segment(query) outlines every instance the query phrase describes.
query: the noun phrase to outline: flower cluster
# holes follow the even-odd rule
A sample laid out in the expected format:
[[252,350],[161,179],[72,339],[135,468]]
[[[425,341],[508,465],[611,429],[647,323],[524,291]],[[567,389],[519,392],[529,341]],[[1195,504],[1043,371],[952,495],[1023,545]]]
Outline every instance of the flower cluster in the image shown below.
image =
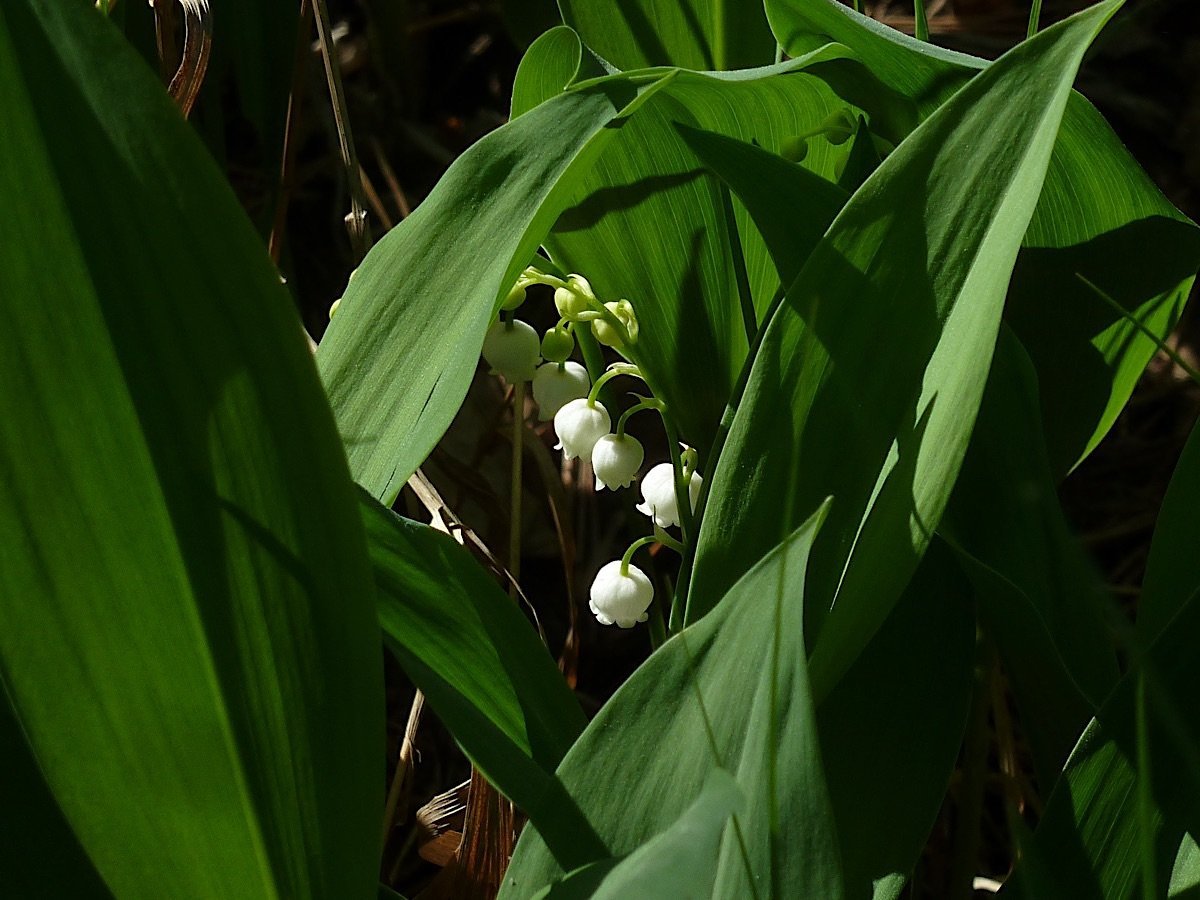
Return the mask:
[[[657,409],[666,420],[666,405],[652,397],[643,397],[617,419],[615,430],[612,415],[598,397],[605,382],[620,375],[642,377],[638,367],[625,362],[614,363],[592,382],[584,366],[570,360],[580,328],[587,328],[589,337],[623,355],[638,339],[639,327],[633,304],[627,298],[602,303],[585,277],[574,273],[563,279],[530,267],[522,274],[501,305],[505,315],[491,326],[484,341],[483,354],[492,371],[513,383],[531,381],[541,420],[551,419],[564,457],[592,463],[597,489],[622,489],[636,481],[646,455],[640,441],[625,433],[625,423],[632,414],[645,409]],[[635,549],[656,540],[679,549],[682,545],[664,530],[681,525],[689,516],[680,514],[679,499],[684,496],[694,512],[702,485],[695,452],[685,446],[676,463],[664,462],[653,466],[641,479],[642,502],[635,508],[651,519],[655,535],[635,542],[622,558],[602,566],[590,588],[590,608],[600,623],[628,628],[646,620],[655,592],[648,576],[630,561]],[[559,322],[539,339],[533,328],[511,316],[532,284],[552,285]]]

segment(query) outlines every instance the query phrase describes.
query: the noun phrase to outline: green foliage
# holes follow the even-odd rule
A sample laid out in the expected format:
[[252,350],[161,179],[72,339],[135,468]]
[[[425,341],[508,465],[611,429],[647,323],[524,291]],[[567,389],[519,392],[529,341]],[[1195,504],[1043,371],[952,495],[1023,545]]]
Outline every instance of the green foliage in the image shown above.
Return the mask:
[[[625,91],[602,86],[563,94],[478,142],[453,165],[424,204],[373,248],[353,277],[317,353],[317,361],[344,440],[354,480],[389,505],[448,426],[464,397],[487,329],[503,299],[567,200],[567,191],[618,129],[606,127],[654,91],[655,86]],[[464,265],[444,246],[447,234],[461,247],[472,247],[473,266]]]
[[[373,893],[383,740],[379,642],[365,542],[336,431],[288,300],[233,196],[152,75],[90,3],[7,3],[0,15],[0,182],[8,206],[0,226],[0,298],[7,327],[0,329],[3,433],[0,439],[0,671],[15,717],[44,779],[99,877],[116,896],[367,896]],[[5,748],[27,772],[30,766],[6,724]]]
[[[716,868],[693,896],[843,896],[842,870],[823,773],[809,690],[803,631],[803,584],[812,542],[828,510],[825,506],[733,586],[712,614],[666,643],[616,692],[565,758],[558,774],[614,858],[629,854],[680,817],[714,772],[725,770],[736,778],[747,801],[723,836]],[[528,897],[564,873],[545,841],[556,836],[531,828],[522,833],[501,897]]]
[[[1067,104],[1035,212],[1024,240],[1007,300],[1007,317],[1038,370],[1048,450],[1055,473],[1061,477],[1096,446],[1123,407],[1156,347],[1129,321],[1104,305],[1077,276],[1080,272],[1115,298],[1135,317],[1160,335],[1171,331],[1200,266],[1200,231],[1164,198],[1089,102],[1073,92]],[[795,56],[834,40],[846,45],[880,80],[916,103],[923,117],[931,114],[988,63],[984,60],[921,43],[858,15],[835,0],[767,0],[768,17],[783,47]]]
[[[1036,831],[1012,814],[1022,859],[1005,890],[1016,897],[1194,897],[1200,860],[1199,573],[1191,516],[1200,482],[1200,428],[1189,439],[1162,509],[1134,626],[1114,614],[1055,494],[1058,482],[1107,432],[1180,312],[1200,261],[1200,231],[1163,198],[1073,83],[1084,53],[1121,0],[1087,8],[989,63],[906,38],[832,0],[559,2],[564,21],[533,41],[515,78],[511,121],[464,152],[418,209],[378,243],[353,276],[313,362],[277,274],[227,184],[130,42],[146,47],[146,9],[104,16],[87,1],[16,0],[0,7],[0,312],[0,850],[0,894],[20,896],[397,897],[377,880],[384,737],[381,646],[390,650],[474,765],[529,818],[501,890],[504,897],[897,897],[923,852],[968,729],[987,722],[976,645],[997,650],[1046,805]],[[459,412],[500,305],[531,261],[522,286],[583,274],[594,288],[566,317],[594,380],[607,361],[592,335],[615,321],[600,303],[624,298],[626,375],[641,373],[664,423],[674,462],[663,485],[678,508],[703,476],[698,503],[632,546],[655,542],[683,554],[672,616],[651,623],[655,650],[589,722],[523,608],[454,540],[388,509]],[[265,150],[278,153],[296,43],[294,6],[275,1],[219,16],[215,77],[229,76]],[[511,23],[529,38],[546,26],[547,6],[509,4]],[[611,583],[647,586],[610,562]]]
[[[1085,47],[1116,6],[1101,5],[1019,46],[967,85],[898,148],[852,198],[807,261],[769,324],[716,472],[699,540],[688,619],[700,617],[740,568],[775,544],[792,521],[785,511],[811,505],[819,493],[837,498],[808,584],[815,693],[821,699],[849,666],[899,597],[940,519],[962,459],[982,394],[1005,295],[1005,285],[1040,190],[1066,98]],[[801,473],[796,498],[778,490],[781,473]]]
[[599,4],[582,0],[558,0],[564,21],[578,32],[588,46],[619,69],[628,70],[649,66],[668,65],[703,71],[730,70],[768,64],[774,59],[775,43],[760,4],[739,3],[734,0],[624,0],[610,4]]

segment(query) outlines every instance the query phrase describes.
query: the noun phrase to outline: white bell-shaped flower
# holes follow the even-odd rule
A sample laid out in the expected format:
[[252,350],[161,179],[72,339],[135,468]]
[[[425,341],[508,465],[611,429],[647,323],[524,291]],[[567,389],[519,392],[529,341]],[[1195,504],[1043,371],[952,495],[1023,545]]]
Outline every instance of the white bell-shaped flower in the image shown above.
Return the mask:
[[[655,524],[663,528],[671,527],[679,524],[680,516],[675,490],[673,466],[669,463],[662,463],[653,467],[641,480],[641,490],[643,502],[636,507],[637,510],[652,518]],[[703,481],[702,477],[693,471],[688,484],[688,491],[691,508],[694,512]]]
[[629,564],[623,573],[621,560],[615,560],[603,566],[597,574],[590,588],[590,609],[602,625],[616,624],[623,628],[629,628],[637,623],[646,621],[654,593],[653,586],[644,572],[635,565]]
[[613,489],[627,487],[633,480],[644,459],[644,450],[639,441],[627,435],[606,434],[597,441],[592,452],[592,462],[598,490],[608,487]]
[[554,415],[554,426],[559,442],[554,449],[562,449],[566,459],[579,458],[585,461],[591,461],[593,448],[599,439],[610,432],[611,420],[608,412],[601,402],[592,402],[585,398],[571,400]]
[[558,411],[570,401],[587,397],[591,386],[587,371],[581,364],[569,360],[562,366],[553,362],[546,363],[537,368],[532,384],[533,396],[539,407],[539,420],[544,421],[554,418]]
[[540,338],[536,330],[526,323],[516,319],[509,323],[498,320],[489,329],[483,342],[482,355],[491,368],[492,374],[500,374],[510,383],[530,381],[534,376],[540,357]]

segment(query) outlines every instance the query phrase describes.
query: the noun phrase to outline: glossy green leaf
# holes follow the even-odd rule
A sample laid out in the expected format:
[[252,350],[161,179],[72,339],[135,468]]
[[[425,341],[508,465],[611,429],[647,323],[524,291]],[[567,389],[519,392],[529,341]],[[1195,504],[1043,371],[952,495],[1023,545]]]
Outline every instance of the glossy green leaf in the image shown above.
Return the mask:
[[1049,790],[1084,728],[1120,678],[1115,649],[1104,615],[1112,602],[1068,526],[1057,498],[1054,478],[1043,439],[1037,380],[1032,365],[1010,330],[1002,330],[975,430],[940,531],[950,539],[975,587],[985,627],[1000,653],[1026,735],[1033,751],[1040,782]]
[[[777,268],[741,203],[735,201],[731,218],[725,187],[705,170],[679,132],[680,126],[714,132],[777,151],[789,137],[811,131],[836,110],[869,108],[875,116],[886,120],[891,96],[862,67],[844,58],[844,49],[831,45],[780,65],[732,73],[675,72],[616,135],[574,190],[570,203],[544,244],[563,268],[584,274],[602,299],[629,298],[637,311],[641,337],[626,353],[642,368],[653,390],[674,412],[685,440],[703,450],[709,446],[748,349],[748,337],[781,285]],[[553,96],[554,84],[575,66],[579,55],[548,35],[529,51],[538,63],[523,64],[515,89],[525,104]],[[848,149],[815,138],[804,164],[809,172],[832,182]],[[808,230],[824,223],[827,190],[804,196],[790,214]],[[739,266],[743,266],[750,297],[741,296]]]
[[586,44],[619,69],[627,70],[651,66],[668,65],[689,69],[710,71],[746,68],[769,64],[774,60],[776,46],[761,4],[742,0],[619,0],[613,3],[597,3],[592,0],[559,0],[559,6],[565,22],[579,33]]
[[[1013,276],[1006,316],[1032,358],[1039,375],[1048,450],[1056,476],[1061,477],[1099,442],[1127,401],[1142,370],[1155,351],[1155,343],[1108,306],[1075,276],[1080,272],[1103,289],[1161,338],[1169,333],[1179,315],[1200,263],[1200,231],[1165,199],[1087,100],[1073,92],[1067,105],[1042,193]],[[847,45],[881,80],[915,101],[924,116],[930,114],[988,62],[919,42],[831,0],[768,0],[766,6],[773,30],[790,55],[802,54],[831,40]]]
[[[851,199],[807,262],[768,327],[716,470],[699,540],[688,610],[689,622],[704,614],[748,561],[758,558],[792,523],[783,511],[813,506],[824,495],[836,500],[816,550],[808,590],[810,623],[819,630],[812,658],[814,694],[820,701],[869,640],[899,597],[940,519],[967,445],[983,391],[1011,269],[1039,193],[1070,85],[1087,45],[1118,5],[1110,2],[1072,18],[1012,51],[965,87],[897,148]],[[801,473],[796,497],[781,490],[781,479],[789,472]]]
[[382,682],[370,570],[342,450],[292,306],[233,194],[152,74],[91,3],[19,0],[0,9],[0,184],[7,208],[0,222],[0,382],[0,657],[0,674],[40,772],[96,871],[115,896],[206,896],[370,897],[375,891],[383,745]]
[[521,807],[534,821],[551,830],[569,827],[553,772],[585,726],[583,713],[547,650],[516,605],[470,555],[450,537],[396,515],[364,494],[362,508],[378,593],[379,617],[386,643],[468,756],[495,786]]
[[722,834],[730,817],[741,804],[742,796],[735,779],[727,772],[716,768],[693,804],[684,811],[676,822],[624,858],[599,861],[570,874],[537,894],[536,900],[621,900],[636,896],[702,900],[711,897]]
[[[630,853],[677,820],[716,768],[734,774],[747,802],[723,836],[715,876],[705,896],[812,897],[837,898],[843,895],[842,873],[809,693],[803,639],[803,581],[809,550],[825,511],[824,507],[740,580],[709,617],[665,643],[611,698],[565,758],[558,774],[614,857]],[[519,841],[500,896],[527,897],[564,875],[538,828],[527,828]]]
[[656,86],[603,85],[562,94],[487,136],[458,158],[425,201],[371,250],[351,281],[317,353],[317,362],[347,448],[353,477],[373,495],[388,505],[440,438],[460,406],[476,366],[485,333],[500,303],[567,201],[566,192],[595,159],[603,145],[629,122],[618,117],[628,102],[635,105],[657,88]]
[[873,881],[875,900],[895,896],[911,873],[937,817],[960,749],[969,704],[975,648],[975,620],[969,585],[948,549],[934,542],[894,610],[840,682],[817,709],[817,721],[831,802],[835,814],[849,896],[865,896]]

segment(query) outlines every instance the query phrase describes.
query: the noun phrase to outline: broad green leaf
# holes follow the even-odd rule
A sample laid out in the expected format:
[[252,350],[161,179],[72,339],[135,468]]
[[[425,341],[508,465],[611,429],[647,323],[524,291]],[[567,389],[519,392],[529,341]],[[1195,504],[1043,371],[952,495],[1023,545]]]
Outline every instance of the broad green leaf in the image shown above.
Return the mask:
[[[715,132],[777,151],[789,137],[811,131],[838,109],[867,109],[886,122],[890,95],[860,66],[844,58],[844,50],[832,44],[780,65],[731,73],[675,72],[621,129],[573,191],[571,202],[544,244],[561,267],[584,274],[602,299],[630,298],[637,312],[642,336],[626,353],[642,368],[654,393],[670,406],[687,441],[704,451],[709,446],[747,352],[748,337],[781,285],[776,266],[741,203],[729,204],[725,187],[702,166],[677,129],[683,126]],[[554,85],[577,64],[578,52],[548,35],[529,51],[538,62],[523,66],[515,88],[525,104],[553,96]],[[832,182],[848,149],[815,138],[804,166],[813,174]],[[829,191],[821,190],[788,212],[807,229],[826,222],[824,204]],[[741,296],[739,266],[743,266],[750,297]],[[645,76],[626,72],[630,81]]]
[[1117,683],[1119,676],[1115,648],[1104,617],[1111,601],[1068,526],[1059,503],[1043,437],[1036,373],[1011,331],[1003,329],[969,448],[939,531],[947,536],[974,584],[986,631],[993,639],[1002,659],[1043,786],[1052,786],[1084,727]]
[[582,710],[530,623],[479,564],[450,537],[396,515],[363,493],[362,508],[378,593],[379,617],[386,643],[468,756],[490,781],[552,835],[572,829],[578,822],[552,773],[586,725]]
[[[724,769],[735,776],[747,802],[723,836],[715,877],[705,896],[812,897],[837,898],[843,895],[842,872],[808,687],[802,624],[804,575],[810,547],[825,512],[824,507],[741,579],[708,618],[666,642],[611,698],[564,759],[558,774],[614,857],[630,853],[677,820],[715,769]],[[565,874],[543,842],[549,837],[536,828],[527,828],[519,841],[500,896],[526,898]]]
[[960,748],[969,705],[975,646],[975,620],[970,599],[970,587],[948,550],[935,541],[891,614],[840,682],[817,709],[817,722],[830,797],[838,830],[849,896],[865,896],[873,880],[875,900],[895,896],[911,873],[937,817]]
[[577,34],[569,27],[559,26],[546,32],[536,40],[522,58],[515,78],[511,100],[511,117],[515,118],[566,89],[572,82],[605,74],[598,61],[582,45]]
[[[733,577],[793,525],[784,511],[813,506],[825,495],[836,499],[815,552],[808,588],[810,623],[819,630],[812,657],[814,694],[820,702],[884,620],[913,571],[940,518],[960,466],[983,392],[1011,269],[1041,188],[1064,105],[1083,52],[1118,4],[1110,2],[1073,17],[1020,46],[972,81],[897,148],[850,200],[807,262],[769,325],[716,470],[700,534],[687,620],[703,616]],[[800,473],[795,497],[782,490],[783,473]]]
[[741,792],[733,775],[716,768],[693,804],[669,827],[623,858],[599,861],[570,874],[536,895],[537,900],[616,900],[638,896],[703,900],[711,896],[722,834],[729,818],[741,804]]
[[559,6],[565,22],[579,33],[585,43],[606,60],[624,70],[663,65],[710,71],[746,68],[769,64],[774,60],[776,46],[761,5],[740,0],[623,0],[613,3],[597,3],[592,0],[559,0]]
[[1184,448],[1161,506],[1146,567],[1143,589],[1137,608],[1137,630],[1143,641],[1149,641],[1159,634],[1184,602],[1200,587],[1200,531],[1195,520],[1196,503],[1200,495],[1200,426],[1194,428]]
[[317,353],[317,362],[347,448],[353,477],[374,496],[389,505],[444,432],[460,406],[476,366],[485,333],[499,304],[568,200],[565,194],[625,121],[619,117],[627,103],[637,104],[658,87],[655,82],[646,87],[604,84],[559,95],[480,140],[456,161],[426,200],[372,249],[351,281]]
[[362,529],[340,444],[292,306],[234,196],[157,81],[115,29],[86,2],[19,0],[0,9],[0,187],[7,204],[0,226],[0,420],[0,675],[36,764],[96,871],[115,896],[205,896],[370,897],[375,893],[383,734],[379,632]]
[[[1018,896],[1043,896],[1124,898],[1132,895],[1149,860],[1159,885],[1169,878],[1184,829],[1193,834],[1200,830],[1200,725],[1194,713],[1196,696],[1200,689],[1200,657],[1195,652],[1195,636],[1200,630],[1200,594],[1193,594],[1152,642],[1143,646],[1139,660],[1105,703],[1079,743],[1050,798],[1027,855],[1031,862],[1018,868],[1013,888]],[[1144,729],[1139,726],[1138,691],[1144,691]],[[1147,791],[1146,809],[1138,789]]]
[[849,192],[772,152],[729,137],[680,125],[677,130],[700,161],[724,181],[749,211],[771,254],[780,284],[790,285],[815,247],[850,196]]
[[1200,895],[1200,847],[1191,836],[1185,834],[1172,867],[1168,895],[1173,900],[1193,900]]
[[[1159,337],[1165,337],[1176,322],[1200,264],[1200,231],[1164,198],[1091,104],[1078,93],[1071,93],[1043,188],[1010,288],[1007,318],[1032,358],[1039,375],[1048,451],[1058,478],[1089,453],[1109,429],[1155,350],[1155,343],[1108,306],[1075,276],[1080,273],[1102,288]],[[988,66],[987,61],[922,43],[861,15],[834,0],[766,0],[767,11],[775,34],[789,53],[796,56],[832,40],[845,44],[885,83],[911,99],[928,116],[970,78]]]

